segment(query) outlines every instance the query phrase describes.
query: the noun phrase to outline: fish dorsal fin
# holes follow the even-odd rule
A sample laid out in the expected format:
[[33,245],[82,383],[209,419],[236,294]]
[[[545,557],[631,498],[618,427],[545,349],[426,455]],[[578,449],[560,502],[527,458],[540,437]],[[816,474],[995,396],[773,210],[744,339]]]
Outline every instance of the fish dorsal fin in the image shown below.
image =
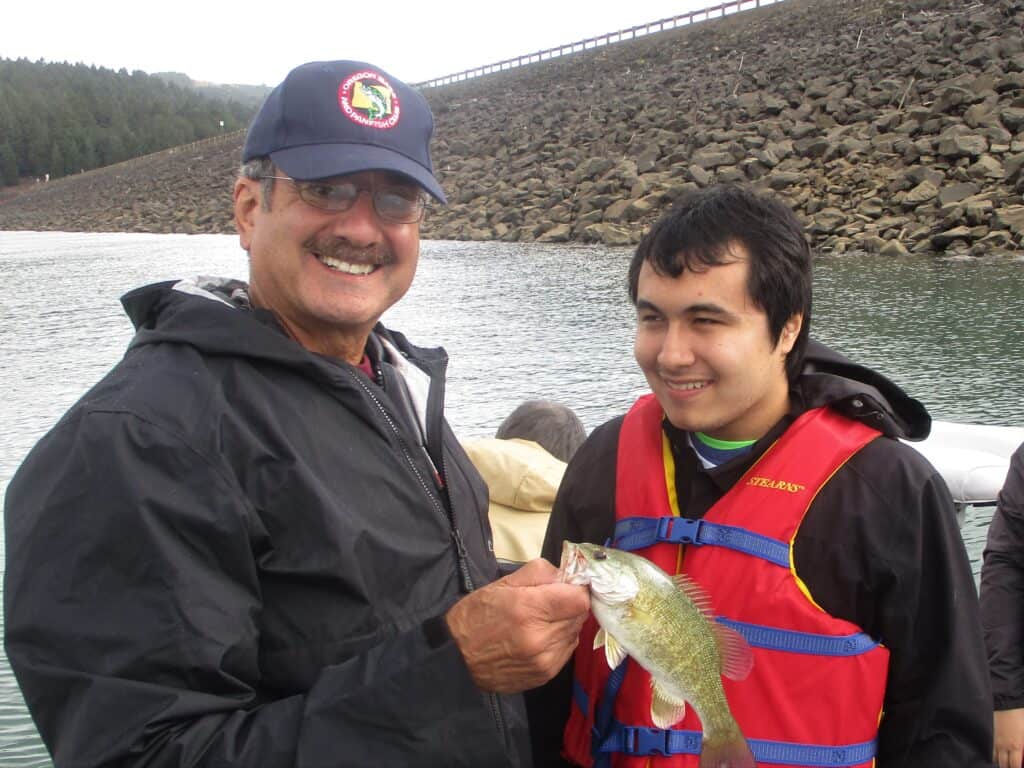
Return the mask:
[[628,655],[625,650],[613,636],[606,632],[605,628],[600,628],[594,637],[593,647],[594,651],[603,646],[605,650],[605,657],[608,664],[611,669],[616,669],[625,659]]
[[651,681],[652,687],[651,719],[658,728],[666,729],[684,718],[686,710],[686,700],[678,699],[666,690],[652,677]]
[[752,651],[746,639],[738,632],[717,622],[713,622],[713,629],[721,661],[722,675],[729,679],[738,681],[746,678],[752,669],[754,662]]
[[712,618],[711,601],[709,596],[699,584],[682,572],[671,577],[677,588],[684,593],[689,600],[710,619]]

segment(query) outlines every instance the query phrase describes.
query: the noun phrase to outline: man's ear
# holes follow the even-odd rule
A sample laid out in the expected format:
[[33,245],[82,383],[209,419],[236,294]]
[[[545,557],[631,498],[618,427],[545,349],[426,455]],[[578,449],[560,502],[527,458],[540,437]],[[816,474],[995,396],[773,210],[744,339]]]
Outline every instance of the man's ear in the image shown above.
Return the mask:
[[779,337],[778,348],[785,357],[792,349],[802,327],[803,316],[798,312],[789,318],[783,328]]
[[241,247],[246,251],[250,249],[255,220],[261,205],[261,192],[259,180],[243,178],[236,179],[234,190],[234,219]]

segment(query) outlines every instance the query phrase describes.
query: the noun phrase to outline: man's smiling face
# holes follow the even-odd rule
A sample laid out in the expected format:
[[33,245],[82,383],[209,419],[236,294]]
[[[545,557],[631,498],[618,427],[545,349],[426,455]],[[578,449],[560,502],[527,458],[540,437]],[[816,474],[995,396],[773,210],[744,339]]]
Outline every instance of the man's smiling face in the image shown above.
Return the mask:
[[[419,222],[397,223],[382,220],[375,210],[371,193],[361,194],[349,210],[338,212],[320,209],[302,201],[293,183],[275,180],[270,211],[260,205],[259,180],[242,179],[236,184],[235,199],[236,218],[242,245],[250,254],[250,291],[254,304],[273,311],[292,336],[308,349],[358,362],[368,335],[380,316],[406,293],[414,278],[419,256]],[[345,177],[367,188],[408,182],[396,175],[371,170]]]

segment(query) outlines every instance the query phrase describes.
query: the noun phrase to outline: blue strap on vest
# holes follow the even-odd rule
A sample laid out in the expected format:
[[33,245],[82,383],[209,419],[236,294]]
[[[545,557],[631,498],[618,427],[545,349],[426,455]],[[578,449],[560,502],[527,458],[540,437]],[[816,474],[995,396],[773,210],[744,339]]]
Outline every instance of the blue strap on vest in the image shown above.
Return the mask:
[[[619,752],[629,755],[651,755],[700,754],[702,743],[702,732],[629,726],[616,721],[613,716],[615,702],[624,679],[628,662],[628,657],[608,676],[598,710],[595,714],[591,740],[595,768],[610,768],[612,754]],[[748,743],[757,763],[807,766],[811,768],[855,766],[870,761],[876,754],[877,742],[873,740],[857,744],[841,745],[816,745],[749,739]],[[792,652],[825,655],[854,655],[865,652],[878,645],[864,633],[835,637],[783,630],[718,618],[719,622],[738,631],[753,645]],[[589,700],[581,685],[574,679],[573,694],[576,704],[585,715],[588,711]]]
[[717,622],[740,633],[751,646],[787,652],[826,656],[853,656],[863,654],[877,647],[878,642],[864,632],[841,636],[822,635],[741,622],[720,617],[715,617]]
[[[659,518],[631,517],[617,521],[611,542],[612,546],[628,551],[645,548],[660,543],[722,546],[755,556],[783,567],[789,568],[789,547],[786,543],[737,527],[671,516]],[[851,656],[867,652],[879,644],[865,633],[836,637],[779,629],[718,618],[719,622],[740,632],[751,645],[774,650],[829,656]]]
[[[840,768],[867,763],[875,757],[877,750],[877,740],[854,744],[832,745],[799,744],[755,739],[747,739],[756,763]],[[597,748],[599,752],[608,755],[617,752],[633,756],[657,755],[700,754],[702,746],[702,734],[698,731],[689,731],[627,726],[613,720],[610,731]]]
[[659,518],[633,517],[620,519],[616,524],[612,539],[612,546],[629,551],[645,548],[660,543],[721,546],[748,554],[787,568],[790,564],[790,549],[787,543],[751,532],[741,527],[713,523],[698,519],[694,520],[672,516]]
[[574,675],[572,682],[572,696],[575,703],[578,708],[584,715],[588,715],[589,711],[589,697],[580,681]]
[[615,723],[613,716],[615,702],[620,688],[624,680],[629,659],[627,657],[611,672],[606,682],[604,691],[598,711],[594,714],[594,725],[591,735],[591,746],[594,759],[594,768],[611,768],[611,751],[601,751],[599,747],[605,741],[603,734],[609,733]]

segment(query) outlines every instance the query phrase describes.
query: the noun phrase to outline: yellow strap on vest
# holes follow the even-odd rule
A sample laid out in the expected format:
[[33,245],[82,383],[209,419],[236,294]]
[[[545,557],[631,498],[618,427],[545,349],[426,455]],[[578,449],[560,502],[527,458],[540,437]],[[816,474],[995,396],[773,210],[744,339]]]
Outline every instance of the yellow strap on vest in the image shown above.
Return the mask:
[[[674,457],[670,441],[663,428],[661,434],[662,443],[663,465],[669,506],[674,517],[680,517],[677,489],[675,483],[675,470]],[[685,546],[678,546],[675,573],[679,573],[682,571]]]

